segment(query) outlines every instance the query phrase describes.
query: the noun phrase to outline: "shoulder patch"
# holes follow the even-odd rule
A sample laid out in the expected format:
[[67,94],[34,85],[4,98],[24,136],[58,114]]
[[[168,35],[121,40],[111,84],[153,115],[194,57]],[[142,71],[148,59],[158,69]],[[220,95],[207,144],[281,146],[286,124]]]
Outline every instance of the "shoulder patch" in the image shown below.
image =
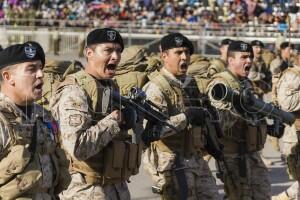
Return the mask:
[[71,126],[76,127],[82,124],[83,123],[82,116],[79,114],[72,114],[74,115],[70,115],[69,118],[69,125]]

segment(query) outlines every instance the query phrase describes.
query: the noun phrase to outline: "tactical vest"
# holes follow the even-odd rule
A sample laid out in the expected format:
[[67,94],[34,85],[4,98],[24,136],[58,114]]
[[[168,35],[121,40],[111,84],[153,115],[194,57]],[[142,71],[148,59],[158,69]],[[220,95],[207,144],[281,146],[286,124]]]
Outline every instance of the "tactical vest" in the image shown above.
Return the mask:
[[[266,138],[266,126],[267,125],[263,124],[257,127],[258,126],[253,126],[249,124],[243,119],[237,116],[237,120],[233,126],[224,132],[224,136],[221,140],[224,145],[224,152],[229,154],[234,153],[240,153],[241,146],[245,148],[244,151],[245,153],[258,151],[262,149],[264,145]],[[225,71],[215,75],[214,78],[223,82],[233,90],[240,91],[241,87],[240,82],[229,70],[225,70]]]
[[[45,118],[42,108],[36,105],[38,112],[34,112],[39,116],[33,120],[34,122],[27,120],[14,110],[14,108],[2,98],[0,100],[0,119],[8,130],[10,141],[8,146],[1,153],[0,158],[0,198],[3,199],[29,198],[33,198],[38,193],[46,193],[53,198],[54,188],[59,182],[59,172],[60,174],[59,163],[56,154],[56,144],[53,137],[56,137],[54,132],[50,127],[49,129],[50,118]],[[44,167],[41,160],[43,156],[49,156],[49,162],[51,162],[54,172],[45,171],[45,173],[52,173],[53,182],[48,185],[48,188],[43,188],[42,182],[44,178],[42,170]]]
[[[130,176],[138,173],[138,169],[140,165],[140,160],[142,149],[142,144],[132,144],[130,141],[122,139],[113,139],[104,149],[97,154],[84,161],[80,161],[73,157],[68,156],[71,162],[70,171],[73,172],[79,172],[84,175],[85,180],[87,183],[104,185],[113,184],[128,180]],[[109,80],[109,84],[105,86],[83,70],[82,70],[74,74],[69,75],[63,83],[59,86],[58,91],[67,85],[71,85],[78,84],[84,91],[88,100],[89,108],[93,120],[92,125],[95,125],[107,115],[111,113],[114,104],[110,101],[111,97],[111,92],[118,89],[113,82]]]
[[[192,154],[199,153],[204,149],[202,127],[192,127],[190,126],[183,130],[183,133],[177,134],[164,138],[158,141],[154,142],[158,147],[162,151],[173,153],[178,153],[187,157],[191,156]],[[189,100],[185,99],[187,96],[184,90],[173,84],[160,72],[156,72],[149,76],[150,81],[159,87],[167,103],[168,111],[168,115],[171,116],[177,115],[184,112],[187,106],[191,106]],[[193,83],[193,87],[197,88],[196,83]]]

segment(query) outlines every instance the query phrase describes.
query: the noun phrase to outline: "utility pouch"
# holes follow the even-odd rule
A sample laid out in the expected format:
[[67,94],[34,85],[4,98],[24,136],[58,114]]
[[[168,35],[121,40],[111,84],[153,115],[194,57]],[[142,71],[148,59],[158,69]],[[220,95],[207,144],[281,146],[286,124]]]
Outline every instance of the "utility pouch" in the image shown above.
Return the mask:
[[258,128],[255,126],[248,126],[247,129],[245,137],[246,143],[247,152],[252,152],[257,151],[258,132]]
[[122,175],[122,173],[121,173],[124,161],[125,154],[126,150],[125,143],[120,141],[112,141],[112,143],[105,149],[104,154],[104,174],[103,172],[104,177],[113,178],[120,178]]
[[201,127],[193,127],[191,131],[192,133],[192,135],[191,140],[192,138],[191,145],[192,143],[196,151],[200,151],[204,149],[204,137],[203,132]]
[[15,199],[16,197],[20,197],[23,194],[35,187],[41,178],[42,177],[41,168],[37,158],[34,158],[26,167],[23,171],[10,181],[4,185],[3,184],[0,188],[0,199]]
[[31,157],[31,154],[26,146],[22,145],[17,145],[12,147],[10,152],[6,157],[1,160],[0,165],[0,185],[4,184],[12,177],[17,174],[22,172],[29,162]]
[[138,149],[138,145],[136,144],[130,144],[128,145],[129,147],[129,153],[128,164],[128,168],[132,170],[137,167],[137,159]]
[[257,151],[259,151],[263,149],[264,147],[265,141],[266,143],[267,133],[267,125],[263,124],[265,125],[261,125],[259,128],[258,138],[257,145]]

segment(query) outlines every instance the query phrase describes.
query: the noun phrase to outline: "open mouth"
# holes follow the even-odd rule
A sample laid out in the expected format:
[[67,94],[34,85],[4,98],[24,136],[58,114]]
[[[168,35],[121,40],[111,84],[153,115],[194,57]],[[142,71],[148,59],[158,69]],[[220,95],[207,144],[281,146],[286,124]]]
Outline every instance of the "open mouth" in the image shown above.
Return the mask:
[[43,86],[43,82],[39,82],[41,83],[36,84],[34,88],[38,90],[41,90]]
[[188,68],[188,67],[187,63],[182,63],[181,65],[180,63],[180,68],[184,70],[187,70]]
[[251,67],[252,66],[245,66],[244,70],[247,72],[249,72]]
[[106,70],[110,70],[115,71],[117,66],[114,64],[108,64],[106,68],[108,69]]
[[117,66],[116,64],[108,64],[106,67],[106,72],[107,70],[108,74],[113,75],[115,74]]

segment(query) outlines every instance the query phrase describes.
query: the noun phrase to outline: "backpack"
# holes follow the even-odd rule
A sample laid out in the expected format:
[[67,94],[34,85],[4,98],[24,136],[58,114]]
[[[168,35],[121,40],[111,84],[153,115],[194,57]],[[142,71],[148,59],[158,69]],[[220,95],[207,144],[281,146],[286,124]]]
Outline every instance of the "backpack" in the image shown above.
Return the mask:
[[205,94],[206,92],[206,88],[209,83],[211,80],[212,79],[208,76],[208,72],[210,65],[210,61],[209,59],[198,54],[193,54],[191,57],[190,66],[189,66],[187,74],[193,76],[196,82],[199,89],[200,93]]
[[63,61],[51,60],[47,59],[43,70],[44,74],[43,80],[44,80],[43,90],[42,97],[37,103],[41,105],[46,109],[49,110],[49,103],[50,99],[56,90],[60,83],[64,80],[67,75],[74,73],[82,69],[82,64],[78,61],[72,61],[74,62],[68,61]]
[[125,48],[122,54],[121,60],[117,68],[116,73],[114,79],[120,90],[121,95],[127,95],[129,91],[132,87],[136,87],[141,88],[149,81],[148,76],[151,73],[158,70],[161,66],[160,59],[156,56],[148,56],[148,51],[145,47],[141,46],[130,46],[132,47]]

